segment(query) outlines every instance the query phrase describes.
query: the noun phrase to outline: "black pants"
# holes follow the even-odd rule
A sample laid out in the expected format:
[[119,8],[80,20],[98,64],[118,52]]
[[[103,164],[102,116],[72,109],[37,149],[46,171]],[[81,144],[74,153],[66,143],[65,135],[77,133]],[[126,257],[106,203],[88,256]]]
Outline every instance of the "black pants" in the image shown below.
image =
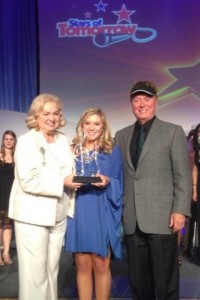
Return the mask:
[[179,274],[178,257],[177,234],[168,235],[152,234],[148,234],[141,232],[138,227],[136,231],[133,235],[126,235],[125,239],[127,250],[127,257],[130,281],[132,290],[133,300],[179,300]]

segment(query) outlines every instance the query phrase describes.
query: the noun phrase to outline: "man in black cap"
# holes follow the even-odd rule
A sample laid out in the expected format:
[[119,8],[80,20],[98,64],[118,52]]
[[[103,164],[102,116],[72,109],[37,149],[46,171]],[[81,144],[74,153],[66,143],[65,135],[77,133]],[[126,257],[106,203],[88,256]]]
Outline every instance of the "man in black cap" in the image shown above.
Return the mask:
[[130,280],[132,291],[133,300],[179,300],[179,275],[177,237],[177,233],[183,228],[186,216],[190,216],[191,184],[191,175],[188,157],[186,138],[183,130],[180,126],[159,120],[155,115],[158,100],[157,97],[157,89],[153,83],[146,81],[140,81],[135,83],[131,90],[130,95],[132,110],[137,120],[134,124],[121,130],[116,133],[116,142],[121,148],[123,160],[125,184],[124,191],[123,223],[124,229]]

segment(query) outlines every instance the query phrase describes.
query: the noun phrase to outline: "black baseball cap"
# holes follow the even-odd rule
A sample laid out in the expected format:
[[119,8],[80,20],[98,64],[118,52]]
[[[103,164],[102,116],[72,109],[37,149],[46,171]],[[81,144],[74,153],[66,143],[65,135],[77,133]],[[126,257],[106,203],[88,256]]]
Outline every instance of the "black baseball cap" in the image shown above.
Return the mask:
[[139,81],[135,83],[132,88],[130,94],[130,98],[132,99],[136,94],[140,93],[144,93],[150,96],[157,96],[157,89],[153,83],[148,81]]

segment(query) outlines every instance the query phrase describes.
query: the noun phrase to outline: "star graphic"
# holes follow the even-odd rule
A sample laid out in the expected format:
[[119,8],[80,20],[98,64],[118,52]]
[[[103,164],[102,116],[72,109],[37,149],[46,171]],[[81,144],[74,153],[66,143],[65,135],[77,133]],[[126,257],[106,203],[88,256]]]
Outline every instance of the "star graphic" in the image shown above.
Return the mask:
[[86,13],[84,13],[86,19],[90,19],[92,15],[92,12],[91,14],[88,10]]
[[130,16],[134,13],[135,13],[135,10],[130,10],[129,12],[126,8],[125,4],[123,4],[121,10],[119,11],[113,11],[111,12],[118,16],[117,24],[123,21],[123,20],[126,21],[131,24]]
[[93,4],[97,7],[97,12],[100,11],[106,12],[104,11],[106,11],[105,8],[108,4],[103,3],[102,0],[99,0],[101,1],[97,4]]
[[170,101],[173,98],[177,98],[177,94],[182,92],[182,94],[185,94],[193,92],[194,93],[198,96],[200,96],[200,83],[199,85],[200,79],[200,62],[198,62],[197,64],[174,68],[168,68],[169,71],[175,79],[172,84],[167,87],[159,94],[159,99],[161,96],[161,100],[167,101],[170,96]]

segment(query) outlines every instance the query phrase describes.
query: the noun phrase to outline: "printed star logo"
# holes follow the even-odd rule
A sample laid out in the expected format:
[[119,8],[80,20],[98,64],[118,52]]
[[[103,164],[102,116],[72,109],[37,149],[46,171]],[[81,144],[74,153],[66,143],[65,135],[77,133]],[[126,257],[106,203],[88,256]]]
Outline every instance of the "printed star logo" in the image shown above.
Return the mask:
[[105,8],[108,4],[103,3],[102,0],[99,0],[101,1],[97,4],[93,4],[97,7],[97,12],[100,11],[106,12],[104,11],[106,11]]
[[92,15],[92,12],[91,14],[88,10],[85,14],[84,12],[84,15],[86,19],[90,19]]
[[119,11],[113,11],[111,12],[118,16],[117,24],[121,23],[122,21],[126,21],[131,24],[130,16],[134,13],[135,13],[135,10],[130,10],[129,12],[126,8],[125,4],[123,4],[121,10]]
[[180,95],[184,95],[188,93],[188,92],[192,92],[196,94],[198,96],[200,96],[200,86],[199,84],[200,80],[200,76],[196,75],[200,73],[200,62],[197,63],[197,64],[181,67],[172,68],[168,68],[168,69],[170,73],[173,77],[175,79],[172,84],[167,87],[159,94],[159,98],[165,102],[172,100]]

